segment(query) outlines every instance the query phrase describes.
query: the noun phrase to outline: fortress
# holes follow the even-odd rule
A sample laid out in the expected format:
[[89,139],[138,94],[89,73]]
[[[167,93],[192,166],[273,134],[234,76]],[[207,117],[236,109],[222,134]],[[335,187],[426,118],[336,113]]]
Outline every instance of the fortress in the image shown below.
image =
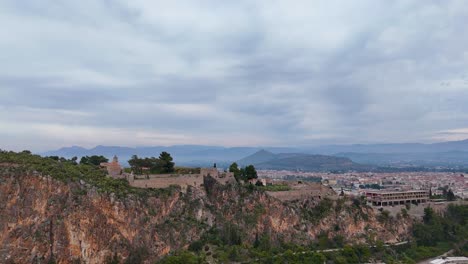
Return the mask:
[[282,201],[291,201],[298,200],[311,199],[319,201],[326,197],[333,199],[339,198],[337,194],[331,187],[325,186],[320,183],[310,183],[306,182],[302,183],[295,183],[285,182],[292,189],[287,191],[268,191],[267,193],[271,196],[276,198]]
[[233,173],[229,172],[221,172],[216,168],[201,168],[199,174],[160,174],[138,175],[124,173],[122,168],[118,161],[118,157],[114,156],[113,161],[109,163],[101,163],[101,167],[106,168],[109,176],[116,179],[127,179],[131,186],[141,188],[166,188],[172,185],[179,185],[184,193],[186,191],[188,186],[199,187],[203,187],[203,177],[210,176],[223,185],[232,182],[236,182]]
[[164,174],[142,175],[138,175],[130,174],[126,176],[131,186],[135,187],[144,188],[166,188],[172,185],[177,185],[181,187],[184,193],[186,191],[188,186],[199,187],[203,187],[203,177],[210,176],[222,184],[232,183],[236,181],[235,180],[233,173],[227,172],[221,172],[216,168],[202,168],[199,174]]

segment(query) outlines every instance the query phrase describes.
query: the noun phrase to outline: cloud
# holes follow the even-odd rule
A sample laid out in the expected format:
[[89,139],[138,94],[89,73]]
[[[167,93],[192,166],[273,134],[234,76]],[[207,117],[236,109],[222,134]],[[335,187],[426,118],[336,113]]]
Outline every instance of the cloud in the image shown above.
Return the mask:
[[[195,3],[190,1],[108,1],[104,0],[64,1],[3,1],[0,6],[0,59],[2,63],[0,67],[0,148],[44,150],[59,146],[111,144],[118,145],[157,145],[202,143],[224,145],[280,145],[284,146],[339,143],[404,142],[427,142],[454,139],[452,132],[465,128],[468,121],[468,36],[464,34],[468,18],[468,8],[463,1],[396,1],[380,2],[364,0],[345,3],[341,1],[237,1],[229,3],[209,0]],[[457,131],[457,139],[465,136]]]

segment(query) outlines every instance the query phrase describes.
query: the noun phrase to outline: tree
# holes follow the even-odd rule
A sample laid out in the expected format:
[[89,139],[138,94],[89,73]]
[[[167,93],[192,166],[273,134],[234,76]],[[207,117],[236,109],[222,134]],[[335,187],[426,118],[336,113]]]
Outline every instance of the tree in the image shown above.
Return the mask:
[[241,177],[241,170],[239,168],[237,163],[235,162],[231,164],[229,168],[229,172],[233,173],[236,180],[237,181],[239,181]]
[[369,258],[371,257],[371,253],[368,246],[362,245],[363,244],[358,244],[353,247],[355,253],[359,259],[359,263],[364,263],[368,262]]
[[343,248],[342,253],[342,255],[346,258],[346,262],[349,263],[360,263],[359,260],[359,258],[354,249],[354,248],[348,245],[347,245]]
[[109,161],[108,159],[101,155],[101,156],[94,155],[92,156],[85,156],[81,158],[80,163],[81,164],[98,166],[102,163],[105,163]]
[[447,200],[450,201],[455,201],[456,199],[456,198],[452,190],[450,190],[452,189],[448,190],[447,195]]
[[191,253],[186,251],[181,251],[183,252],[179,252],[174,255],[165,257],[165,258],[160,261],[159,263],[166,264],[178,264],[182,263],[187,264],[197,264],[202,262],[202,259]]
[[244,172],[244,176],[245,180],[256,179],[258,178],[256,169],[255,168],[253,165],[248,165],[250,166],[245,167]]
[[442,195],[443,197],[447,197],[448,186],[444,186],[442,189]]
[[77,159],[79,159],[75,156],[70,159],[70,160],[73,165],[77,165]]
[[142,172],[141,167],[140,160],[137,155],[132,155],[131,159],[128,162],[130,166],[132,171],[137,174],[141,174]]
[[169,173],[174,172],[174,167],[175,163],[171,161],[173,161],[173,159],[169,153],[164,151],[160,154],[159,159],[161,162],[162,169],[160,170],[164,173]]
[[48,156],[47,158],[57,161],[61,158],[58,156]]
[[435,213],[433,209],[431,207],[427,207],[424,209],[424,213],[423,220],[425,224],[427,224],[431,223],[435,217]]
[[132,171],[137,174],[143,174],[143,168],[148,168],[149,172],[154,174],[161,173],[170,173],[174,172],[174,162],[172,162],[173,159],[170,154],[166,152],[162,152],[158,158],[154,157],[139,158],[137,155],[133,155],[128,162],[131,167]]

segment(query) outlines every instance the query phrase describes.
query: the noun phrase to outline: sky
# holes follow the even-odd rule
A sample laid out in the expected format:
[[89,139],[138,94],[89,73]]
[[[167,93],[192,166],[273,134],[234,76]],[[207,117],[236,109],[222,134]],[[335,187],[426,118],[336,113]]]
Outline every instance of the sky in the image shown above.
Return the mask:
[[332,1],[278,1],[274,0],[238,1],[201,0],[197,1],[109,0],[0,0],[0,149],[44,151],[72,145],[91,147],[98,145],[143,146],[190,144],[233,146],[306,146],[332,144],[409,142],[427,143],[468,138],[468,6],[464,0],[454,1],[374,1]]

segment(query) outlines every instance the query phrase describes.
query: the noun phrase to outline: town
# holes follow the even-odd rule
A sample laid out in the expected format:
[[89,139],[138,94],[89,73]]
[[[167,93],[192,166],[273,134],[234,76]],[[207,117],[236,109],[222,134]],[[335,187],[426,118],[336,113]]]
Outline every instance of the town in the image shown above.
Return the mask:
[[305,181],[318,181],[333,188],[337,193],[342,191],[346,194],[354,196],[363,195],[370,190],[378,190],[382,189],[398,191],[423,190],[427,190],[434,197],[442,197],[447,192],[452,191],[453,195],[462,199],[468,198],[468,176],[462,173],[442,172],[410,172],[388,173],[374,173],[370,172],[364,173],[352,172],[336,174],[332,173],[325,173],[292,171],[258,170],[259,178],[269,179],[271,181],[281,181],[287,179],[301,179]]

